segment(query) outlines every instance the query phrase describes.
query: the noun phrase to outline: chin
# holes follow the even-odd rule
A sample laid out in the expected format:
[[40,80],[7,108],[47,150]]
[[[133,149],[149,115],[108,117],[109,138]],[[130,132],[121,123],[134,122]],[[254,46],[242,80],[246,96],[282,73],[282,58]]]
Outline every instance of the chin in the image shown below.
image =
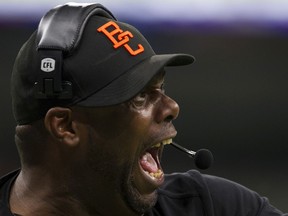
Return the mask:
[[152,193],[143,195],[138,193],[138,191],[132,190],[131,190],[129,194],[131,195],[128,197],[126,197],[126,201],[129,207],[135,212],[141,214],[145,213],[145,212],[153,207],[156,203],[158,195],[156,190]]
[[147,194],[141,194],[137,188],[134,183],[133,177],[130,174],[130,177],[126,184],[122,184],[122,192],[123,198],[126,203],[130,209],[136,213],[141,214],[145,213],[148,210],[153,207],[156,203],[158,196],[157,189],[152,192]]

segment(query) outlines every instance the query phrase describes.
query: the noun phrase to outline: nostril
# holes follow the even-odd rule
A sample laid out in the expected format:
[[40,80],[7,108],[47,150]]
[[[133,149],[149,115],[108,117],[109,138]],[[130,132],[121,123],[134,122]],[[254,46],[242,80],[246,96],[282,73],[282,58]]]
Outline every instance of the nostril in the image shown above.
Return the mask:
[[170,122],[174,119],[174,116],[172,115],[170,115],[166,117],[165,120],[165,121]]

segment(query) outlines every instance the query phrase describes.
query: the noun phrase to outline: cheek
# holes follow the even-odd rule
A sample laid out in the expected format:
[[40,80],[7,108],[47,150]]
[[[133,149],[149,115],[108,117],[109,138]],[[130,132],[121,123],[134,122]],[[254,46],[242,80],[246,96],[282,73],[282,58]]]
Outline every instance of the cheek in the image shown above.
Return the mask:
[[135,134],[137,134],[138,139],[143,145],[152,144],[150,143],[156,140],[154,140],[157,135],[159,124],[158,125],[155,121],[155,115],[154,110],[152,105],[149,109],[141,110],[133,122]]
[[126,163],[135,163],[136,159],[138,162],[139,155],[143,150],[143,149],[151,140],[151,136],[153,136],[153,132],[152,109],[146,109],[136,110],[128,106],[124,106],[114,112],[110,112],[107,116],[106,114],[97,117],[97,119],[91,119],[94,125],[91,125],[90,138],[90,142],[94,143],[99,152],[103,152],[103,155],[107,155],[106,158],[110,157],[113,162],[120,165]]
[[[87,153],[91,159],[90,158],[90,162],[94,160],[94,164],[101,164],[103,171],[109,167],[115,167],[118,169],[125,164],[130,163],[133,161],[138,149],[137,134],[136,136],[137,127],[135,127],[131,124],[126,122],[119,123],[119,124],[115,122],[114,124],[103,124],[100,130],[96,130],[93,128],[91,129],[89,134],[90,138],[87,144],[90,149]],[[95,157],[99,158],[95,160]]]
[[130,112],[134,114],[134,117],[132,118],[130,123],[133,128],[132,130],[134,130],[135,134],[142,135],[144,135],[145,136],[149,130],[150,130],[153,125],[154,121],[154,112],[153,114],[154,107],[151,103],[150,105],[145,107],[139,108],[130,107],[130,108],[132,111]]

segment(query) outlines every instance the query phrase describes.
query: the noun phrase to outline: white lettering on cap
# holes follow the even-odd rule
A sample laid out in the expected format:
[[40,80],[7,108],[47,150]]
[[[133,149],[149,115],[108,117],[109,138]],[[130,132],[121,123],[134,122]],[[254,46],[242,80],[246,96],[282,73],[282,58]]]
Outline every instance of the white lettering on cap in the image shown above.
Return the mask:
[[55,70],[55,60],[51,58],[44,58],[46,59],[42,59],[41,64],[41,70],[45,72],[51,72]]

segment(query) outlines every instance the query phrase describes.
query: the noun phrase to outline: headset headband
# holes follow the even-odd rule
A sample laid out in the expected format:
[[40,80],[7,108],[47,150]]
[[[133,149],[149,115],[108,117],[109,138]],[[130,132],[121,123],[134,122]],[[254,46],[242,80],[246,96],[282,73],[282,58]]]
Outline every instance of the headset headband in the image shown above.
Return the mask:
[[35,93],[35,97],[39,99],[55,98],[60,99],[68,99],[72,98],[72,83],[67,81],[62,81],[62,73],[63,55],[71,55],[81,39],[83,31],[87,22],[92,15],[104,16],[116,20],[112,13],[100,4],[82,4],[71,3],[56,7],[48,12],[41,20],[38,28],[37,37],[37,49],[39,58],[38,63],[39,72],[37,81],[35,84],[36,89]]

